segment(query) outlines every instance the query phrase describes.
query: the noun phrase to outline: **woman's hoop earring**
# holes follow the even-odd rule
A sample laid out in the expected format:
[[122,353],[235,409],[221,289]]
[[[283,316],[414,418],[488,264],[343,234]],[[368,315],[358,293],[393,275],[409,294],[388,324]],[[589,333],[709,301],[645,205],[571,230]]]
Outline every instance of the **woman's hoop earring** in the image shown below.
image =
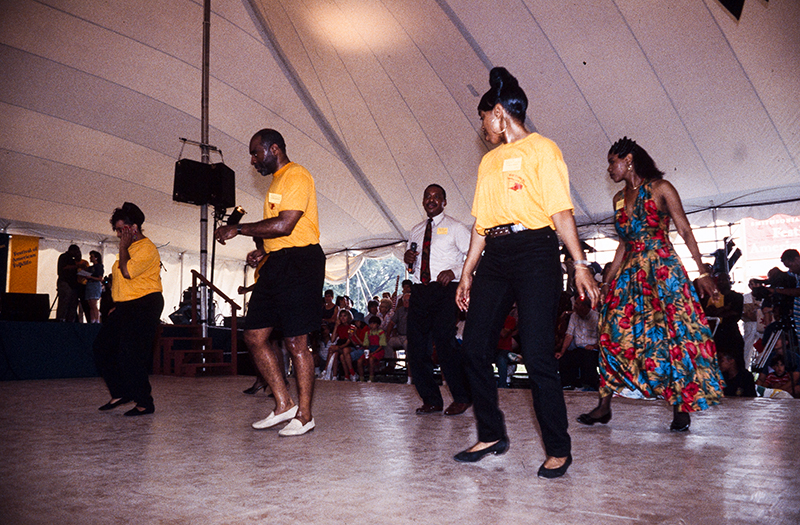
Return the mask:
[[[502,135],[506,133],[507,127],[507,126],[505,127],[496,134],[501,135]],[[492,120],[494,121],[499,120],[496,117]]]

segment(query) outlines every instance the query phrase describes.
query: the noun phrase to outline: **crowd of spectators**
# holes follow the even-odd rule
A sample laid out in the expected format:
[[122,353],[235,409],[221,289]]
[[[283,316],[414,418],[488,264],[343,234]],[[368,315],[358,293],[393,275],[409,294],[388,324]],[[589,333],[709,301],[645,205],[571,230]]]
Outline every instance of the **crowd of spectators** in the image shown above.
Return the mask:
[[[714,332],[719,364],[726,383],[725,396],[754,397],[800,397],[800,356],[797,351],[797,337],[795,327],[795,297],[799,296],[798,273],[800,269],[800,257],[795,250],[787,250],[781,260],[789,272],[773,267],[766,280],[750,280],[748,295],[732,290],[729,275],[721,272],[715,276],[720,293],[717,298],[709,298],[702,304]],[[402,282],[402,290],[393,294],[387,292],[369,301],[366,315],[355,310],[348,296],[335,297],[332,290],[327,290],[323,298],[321,330],[316,354],[320,380],[374,381],[378,374],[402,375],[408,372],[403,365],[407,345],[408,311],[411,295],[411,280]],[[598,313],[585,301],[575,299],[565,290],[555,351],[564,389],[598,390]],[[496,359],[498,387],[510,387],[515,368],[522,360],[515,350],[518,345],[516,310],[511,308],[498,341]]]
[[[396,369],[397,350],[404,350],[406,346],[407,315],[410,296],[410,281],[404,281],[402,294],[385,292],[380,299],[376,297],[368,302],[366,315],[362,314],[354,309],[349,296],[339,296],[334,303],[332,290],[326,290],[323,304],[321,329],[318,346],[315,350],[318,360],[319,378],[325,380],[336,380],[340,378],[352,381],[374,381],[376,373],[388,368]],[[334,305],[338,314],[332,324],[329,317]]]

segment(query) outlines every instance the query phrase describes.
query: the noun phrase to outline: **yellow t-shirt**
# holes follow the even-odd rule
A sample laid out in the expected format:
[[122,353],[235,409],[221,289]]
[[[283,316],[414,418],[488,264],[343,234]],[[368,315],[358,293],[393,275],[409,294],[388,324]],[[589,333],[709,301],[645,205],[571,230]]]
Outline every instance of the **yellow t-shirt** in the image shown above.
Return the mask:
[[130,279],[124,277],[119,268],[119,255],[112,268],[112,297],[115,302],[122,302],[137,299],[154,292],[163,292],[160,274],[161,263],[158,251],[154,243],[146,237],[131,244],[128,249],[130,257],[127,267]]
[[484,155],[480,165],[472,212],[476,220],[476,231],[483,236],[486,229],[504,224],[521,224],[530,229],[539,229],[547,226],[554,228],[551,216],[561,211],[573,209],[569,191],[568,171],[560,150],[554,142],[535,132],[527,137],[513,143],[501,145]]
[[274,174],[264,205],[264,219],[277,217],[282,210],[297,210],[303,212],[290,235],[276,238],[263,240],[264,249],[267,253],[290,247],[301,247],[319,243],[319,228],[316,193],[313,178],[307,170],[298,164],[291,162]]

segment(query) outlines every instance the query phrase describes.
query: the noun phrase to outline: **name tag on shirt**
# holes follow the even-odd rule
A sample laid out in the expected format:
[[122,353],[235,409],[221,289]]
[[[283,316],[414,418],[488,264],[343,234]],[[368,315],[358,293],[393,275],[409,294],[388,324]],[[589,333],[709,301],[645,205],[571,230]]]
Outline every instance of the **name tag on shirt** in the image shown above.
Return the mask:
[[448,231],[448,228],[444,227],[438,227],[437,230],[437,235],[447,235]]
[[503,172],[516,171],[521,170],[522,162],[522,157],[517,158],[505,159],[503,165]]
[[282,199],[282,195],[281,194],[269,193],[268,198],[268,202],[272,204],[280,204]]
[[619,198],[615,203],[615,211],[623,208],[624,206],[624,198]]

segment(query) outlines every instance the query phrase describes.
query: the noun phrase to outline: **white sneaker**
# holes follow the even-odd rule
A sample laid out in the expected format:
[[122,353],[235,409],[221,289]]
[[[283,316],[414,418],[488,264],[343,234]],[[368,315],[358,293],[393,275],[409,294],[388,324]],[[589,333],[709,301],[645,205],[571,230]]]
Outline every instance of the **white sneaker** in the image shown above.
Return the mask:
[[295,417],[298,411],[298,405],[295,405],[294,407],[280,414],[275,414],[273,410],[266,418],[252,423],[252,427],[256,429],[264,429],[269,428],[283,422],[291,419]]
[[353,374],[350,378],[350,381],[355,382],[359,381],[358,380],[358,376],[357,374]]
[[312,419],[304,425],[297,419],[292,419],[287,426],[280,430],[278,434],[283,437],[292,436],[299,436],[304,434],[314,429],[315,427],[315,421],[316,420]]

